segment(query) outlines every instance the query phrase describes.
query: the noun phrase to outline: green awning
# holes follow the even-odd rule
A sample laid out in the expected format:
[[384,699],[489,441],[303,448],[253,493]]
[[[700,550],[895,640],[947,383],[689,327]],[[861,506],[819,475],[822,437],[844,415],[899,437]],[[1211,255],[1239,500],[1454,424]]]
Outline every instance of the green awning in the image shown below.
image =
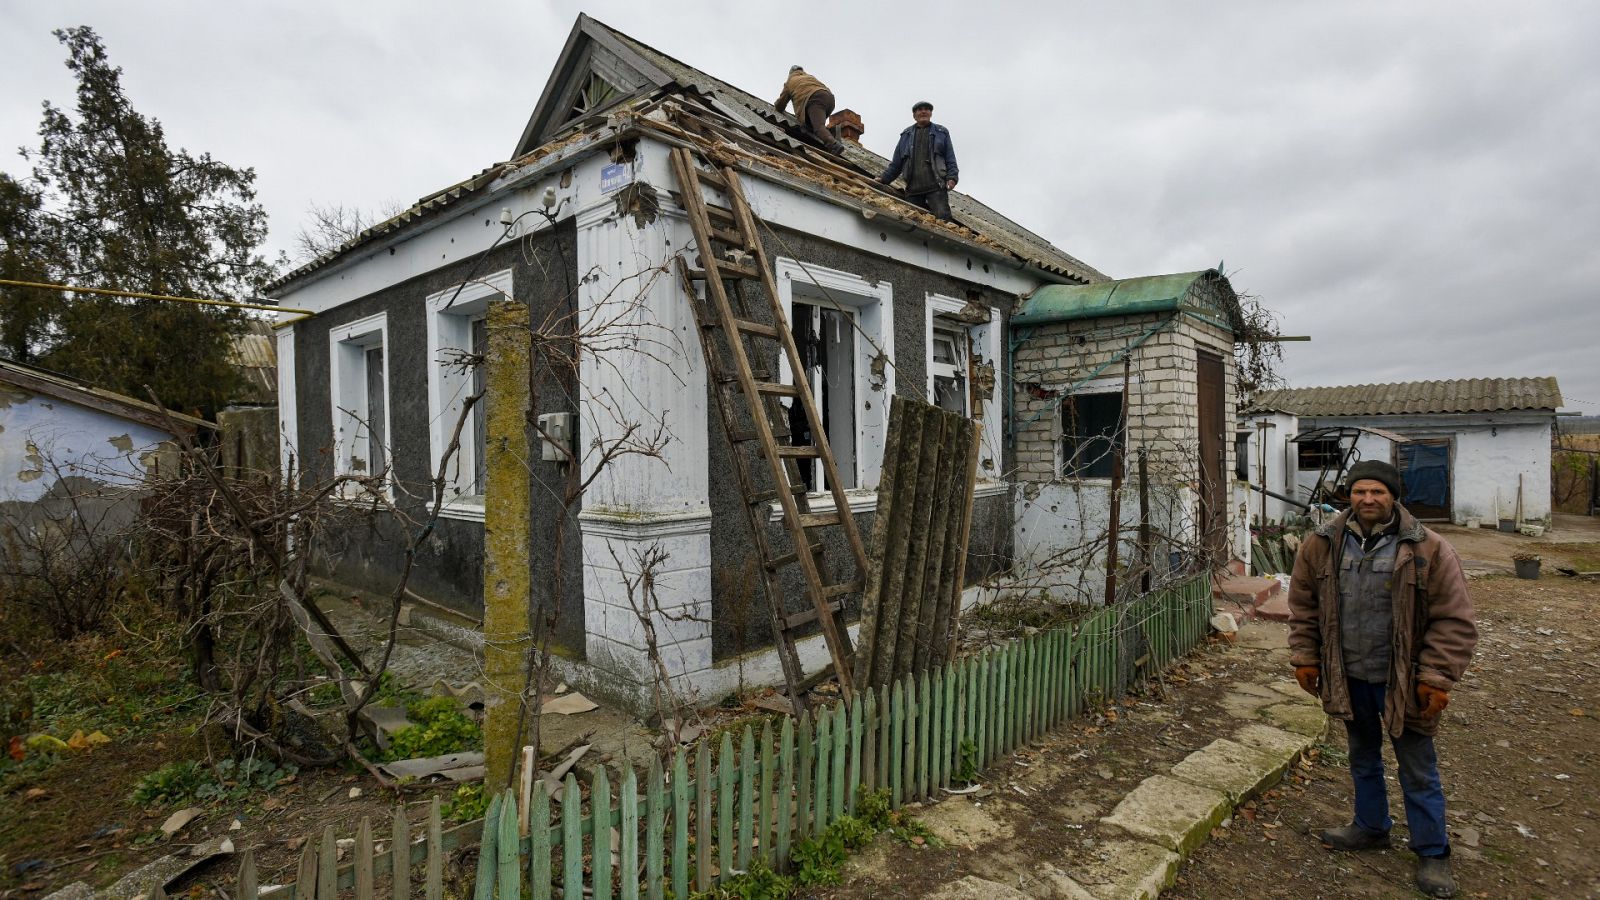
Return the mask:
[[1214,268],[1201,271],[1132,278],[1082,285],[1046,285],[1033,292],[1024,302],[1022,309],[1010,319],[1013,326],[1026,327],[1074,320],[1188,310],[1231,331],[1239,310],[1238,298],[1225,275]]

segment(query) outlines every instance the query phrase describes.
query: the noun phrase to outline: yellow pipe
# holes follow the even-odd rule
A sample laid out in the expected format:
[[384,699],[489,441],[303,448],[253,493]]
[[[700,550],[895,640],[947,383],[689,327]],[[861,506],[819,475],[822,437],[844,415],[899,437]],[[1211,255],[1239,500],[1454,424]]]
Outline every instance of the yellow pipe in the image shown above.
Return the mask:
[[191,303],[199,305],[209,305],[278,312],[299,313],[303,318],[315,316],[315,312],[305,309],[213,299],[184,297],[46,283],[40,283],[7,279],[0,279],[0,285],[64,291],[102,295],[129,297],[139,299],[173,301]]

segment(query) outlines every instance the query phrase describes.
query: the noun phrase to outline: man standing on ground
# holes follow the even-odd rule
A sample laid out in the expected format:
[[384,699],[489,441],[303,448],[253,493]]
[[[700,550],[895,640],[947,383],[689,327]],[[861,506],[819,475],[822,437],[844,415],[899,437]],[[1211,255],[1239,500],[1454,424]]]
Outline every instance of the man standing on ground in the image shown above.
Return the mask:
[[825,149],[836,155],[843,155],[843,144],[827,129],[826,120],[833,112],[836,102],[833,94],[820,80],[805,72],[801,66],[793,65],[781,93],[773,105],[781,112],[792,99],[796,116],[805,128]]
[[933,106],[927,101],[919,101],[912,107],[914,123],[902,131],[890,163],[879,178],[880,183],[888,186],[904,169],[907,199],[931,212],[943,221],[953,221],[948,201],[948,193],[958,182],[959,171],[948,129],[931,121]]
[[1457,889],[1450,869],[1445,807],[1433,739],[1452,689],[1469,663],[1478,636],[1458,555],[1437,533],[1424,527],[1399,503],[1400,477],[1395,467],[1380,461],[1361,461],[1349,473],[1351,508],[1306,537],[1296,557],[1289,594],[1291,662],[1301,688],[1320,698],[1327,713],[1346,722],[1354,796],[1354,821],[1320,833],[1324,844],[1348,851],[1388,848],[1391,825],[1382,759],[1382,740],[1387,732],[1396,754],[1412,851],[1418,855],[1417,886],[1431,897],[1452,897]]

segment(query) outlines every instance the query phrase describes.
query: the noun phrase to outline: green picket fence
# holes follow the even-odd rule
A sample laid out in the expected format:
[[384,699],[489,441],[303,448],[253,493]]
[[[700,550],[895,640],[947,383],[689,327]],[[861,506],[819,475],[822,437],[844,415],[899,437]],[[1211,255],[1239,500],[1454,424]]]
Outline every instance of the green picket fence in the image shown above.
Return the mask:
[[[667,772],[654,760],[641,788],[630,769],[615,790],[603,766],[592,773],[586,798],[578,779],[569,773],[556,800],[535,789],[527,836],[521,836],[514,794],[494,798],[482,825],[474,897],[520,899],[525,881],[534,900],[552,897],[610,899],[689,897],[748,869],[757,858],[778,871],[787,867],[791,848],[855,810],[861,791],[888,790],[892,805],[936,797],[964,770],[978,774],[1009,752],[1124,690],[1135,676],[1162,670],[1205,638],[1212,609],[1209,577],[1200,578],[1029,636],[818,711],[721,736],[720,746],[677,752]],[[374,897],[369,837],[367,857],[342,870],[303,859],[297,885],[321,884],[315,891],[292,885],[269,896],[330,898],[351,886],[360,898]],[[453,835],[441,835],[434,812],[427,842],[412,843],[408,861],[427,864],[425,897],[438,897],[441,859]],[[391,888],[395,897],[410,897],[409,878],[395,865]],[[392,852],[378,858],[379,870],[395,856]]]

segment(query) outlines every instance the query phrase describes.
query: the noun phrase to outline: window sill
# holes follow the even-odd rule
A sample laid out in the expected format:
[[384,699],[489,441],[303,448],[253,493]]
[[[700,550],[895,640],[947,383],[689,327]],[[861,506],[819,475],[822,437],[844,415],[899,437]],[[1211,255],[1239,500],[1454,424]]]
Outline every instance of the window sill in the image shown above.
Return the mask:
[[441,505],[439,514],[441,518],[480,523],[485,522],[486,515],[484,498],[480,495],[468,497],[459,497],[445,502]]

